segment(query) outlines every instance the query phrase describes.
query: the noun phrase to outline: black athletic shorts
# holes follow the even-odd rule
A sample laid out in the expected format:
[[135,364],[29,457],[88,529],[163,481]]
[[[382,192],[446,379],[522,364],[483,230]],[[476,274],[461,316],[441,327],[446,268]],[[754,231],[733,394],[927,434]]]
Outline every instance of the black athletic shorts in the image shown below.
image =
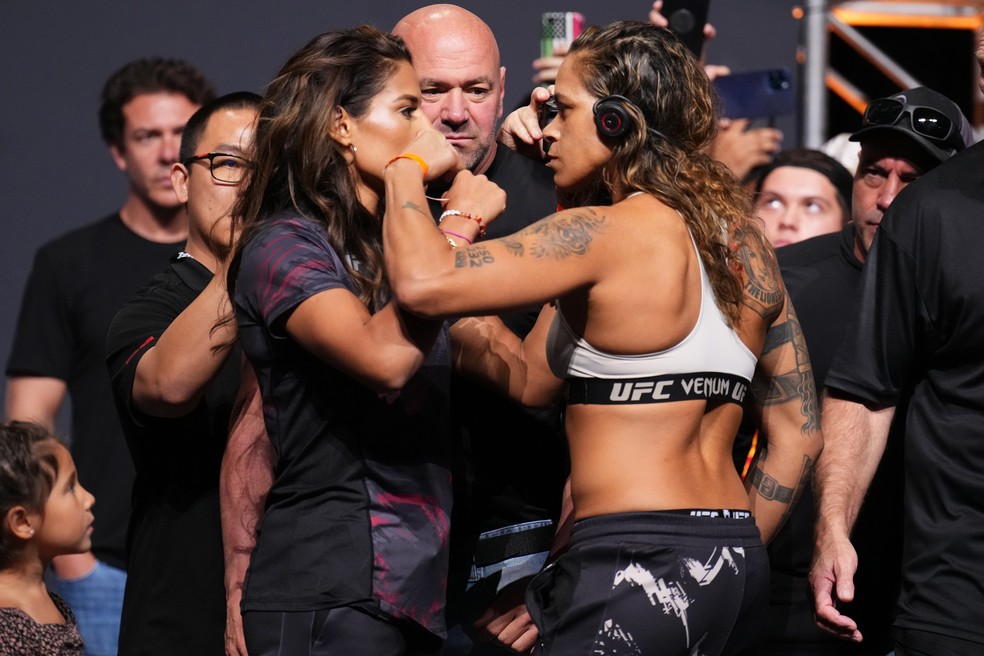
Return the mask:
[[248,611],[243,614],[244,637],[250,656],[351,656],[361,654],[376,656],[435,656],[440,653],[443,641],[417,625],[379,617],[357,608],[343,606],[324,610],[287,612],[273,611]]
[[699,511],[719,517],[691,516],[689,511],[663,511],[606,515],[577,521],[572,530],[569,549],[535,578],[527,591],[527,606],[540,633],[536,654],[559,656],[586,655],[600,656],[647,655],[715,656],[734,653],[753,644],[767,619],[769,590],[769,560],[753,518],[739,510],[743,518],[721,517],[735,511]]

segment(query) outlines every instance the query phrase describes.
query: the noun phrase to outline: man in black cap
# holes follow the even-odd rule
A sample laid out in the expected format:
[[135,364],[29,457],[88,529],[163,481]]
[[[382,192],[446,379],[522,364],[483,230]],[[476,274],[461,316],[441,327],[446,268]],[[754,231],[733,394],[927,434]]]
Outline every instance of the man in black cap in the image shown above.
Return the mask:
[[[984,333],[979,327],[984,323],[984,221],[984,147],[978,145],[952,157],[902,193],[886,213],[880,202],[868,212],[856,212],[855,251],[867,261],[857,287],[857,301],[840,346],[826,376],[823,424],[826,445],[816,471],[818,500],[815,555],[810,577],[818,626],[856,643],[869,641],[868,631],[839,605],[869,593],[854,585],[857,564],[884,557],[892,545],[882,537],[883,553],[865,554],[851,545],[850,532],[878,466],[893,449],[904,449],[903,483],[885,506],[903,514],[901,582],[891,633],[896,656],[934,654],[963,655],[984,653],[984,481]],[[865,127],[854,136],[863,141],[855,197],[880,197],[876,181],[882,178],[901,186],[925,171],[918,168],[941,161],[961,150],[962,116],[936,103],[926,90],[917,89],[873,102],[865,114]],[[905,132],[911,134],[911,170],[901,168],[900,157],[889,158],[885,144]],[[879,146],[882,160],[863,154],[869,143]],[[883,518],[870,516],[865,523],[876,526]]]
[[[817,390],[821,387],[841,343],[854,304],[863,264],[885,212],[902,189],[970,143],[970,127],[959,108],[947,98],[927,88],[915,88],[871,102],[865,113],[862,126],[850,139],[861,143],[859,161],[849,199],[853,220],[841,230],[777,249],[778,262],[807,343]],[[902,544],[900,499],[902,488],[901,440],[893,440],[866,499],[865,507],[850,536],[863,564],[857,574],[858,602],[845,611],[857,620],[866,637],[863,645],[849,645],[819,630],[813,620],[813,608],[806,591],[813,544],[814,506],[808,489],[784,527],[769,546],[772,580],[769,620],[763,654],[869,654],[882,656],[891,650],[889,627],[898,586]]]

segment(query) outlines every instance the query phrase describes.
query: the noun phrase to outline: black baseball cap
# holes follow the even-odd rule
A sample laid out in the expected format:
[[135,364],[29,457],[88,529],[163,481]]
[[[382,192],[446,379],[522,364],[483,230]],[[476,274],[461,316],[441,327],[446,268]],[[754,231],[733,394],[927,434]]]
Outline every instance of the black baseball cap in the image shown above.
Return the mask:
[[938,162],[942,162],[973,143],[973,133],[970,125],[957,105],[945,96],[925,87],[916,87],[871,102],[865,110],[862,128],[849,137],[851,141],[862,142],[868,137],[877,134],[897,133],[907,137]]

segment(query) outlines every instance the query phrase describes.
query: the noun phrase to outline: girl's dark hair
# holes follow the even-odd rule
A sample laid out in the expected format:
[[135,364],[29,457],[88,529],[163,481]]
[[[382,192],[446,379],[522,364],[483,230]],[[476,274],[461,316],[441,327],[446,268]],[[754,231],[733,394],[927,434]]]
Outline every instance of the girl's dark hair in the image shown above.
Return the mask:
[[650,194],[681,214],[692,234],[715,293],[718,306],[733,325],[738,321],[743,295],[742,270],[736,244],[738,236],[759,229],[753,220],[749,195],[725,166],[713,160],[704,152],[716,134],[720,102],[705,71],[679,39],[668,30],[645,22],[619,21],[602,28],[590,27],[573,42],[568,56],[586,89],[599,98],[616,94],[631,101],[624,104],[632,126],[624,136],[610,140],[614,153],[603,173],[603,188],[596,193],[600,203],[616,189],[626,192],[640,190]]
[[6,524],[7,513],[16,506],[22,506],[33,511],[41,512],[58,475],[58,465],[55,447],[58,439],[42,427],[33,423],[15,421],[7,424],[0,423],[0,516],[3,520],[0,524],[0,569],[5,569],[15,562],[17,557],[14,540]]
[[329,242],[342,259],[359,292],[360,299],[370,308],[384,284],[381,227],[382,208],[373,217],[360,202],[356,190],[356,181],[345,159],[342,148],[331,136],[339,107],[355,118],[362,116],[400,62],[411,63],[411,57],[402,40],[366,25],[351,29],[328,32],[313,39],[289,59],[267,89],[255,133],[255,166],[234,212],[243,221],[243,233],[228,272],[228,288],[233,295],[243,249],[260,225],[282,210],[291,209],[323,225]]

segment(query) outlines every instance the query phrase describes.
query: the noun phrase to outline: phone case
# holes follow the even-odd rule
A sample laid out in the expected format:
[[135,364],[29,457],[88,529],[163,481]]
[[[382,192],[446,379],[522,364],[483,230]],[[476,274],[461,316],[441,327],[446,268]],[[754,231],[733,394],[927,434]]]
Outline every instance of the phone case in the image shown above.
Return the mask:
[[555,46],[562,45],[569,45],[582,31],[584,24],[584,16],[577,12],[544,12],[541,17],[541,57],[549,57],[553,55]]
[[794,87],[790,70],[786,68],[771,68],[722,76],[715,79],[714,84],[722,102],[722,115],[729,118],[748,118],[773,117],[793,113],[797,107]]
[[669,29],[677,35],[698,59],[701,57],[704,41],[703,31],[706,23],[709,5],[709,0],[664,0],[662,7],[662,14],[667,19]]

